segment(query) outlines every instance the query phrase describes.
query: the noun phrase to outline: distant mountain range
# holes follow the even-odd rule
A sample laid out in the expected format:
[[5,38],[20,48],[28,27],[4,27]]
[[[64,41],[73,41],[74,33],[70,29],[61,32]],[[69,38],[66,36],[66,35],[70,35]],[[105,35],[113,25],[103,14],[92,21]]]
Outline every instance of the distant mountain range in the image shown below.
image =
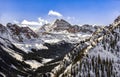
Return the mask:
[[[39,30],[35,31],[31,29],[28,27],[21,27],[20,23],[19,25],[15,24],[9,23],[5,26],[4,27],[1,23],[0,26],[0,31],[1,37],[3,37],[9,39],[10,41],[14,41],[21,42],[25,40],[26,39],[38,38],[40,34],[46,34],[44,33],[48,34],[52,34],[52,33],[54,34],[55,32],[59,34],[60,32],[63,34],[69,33],[72,34],[79,33],[92,34],[95,30],[99,28],[101,26],[97,26],[87,25],[87,24],[82,26],[74,25],[72,25],[66,21],[62,19],[56,19],[54,22],[47,24],[44,25],[39,28]],[[62,33],[63,31],[64,33]]]
[[33,30],[28,27],[21,27],[21,24],[16,24],[8,23],[8,24],[4,26],[5,25],[0,24],[0,77],[119,77],[120,75],[120,23],[120,16],[118,16],[114,21],[113,23],[108,26],[95,26],[86,24],[81,26],[76,25],[72,25],[66,21],[62,19],[56,19],[54,22],[46,24],[42,26],[36,31]]

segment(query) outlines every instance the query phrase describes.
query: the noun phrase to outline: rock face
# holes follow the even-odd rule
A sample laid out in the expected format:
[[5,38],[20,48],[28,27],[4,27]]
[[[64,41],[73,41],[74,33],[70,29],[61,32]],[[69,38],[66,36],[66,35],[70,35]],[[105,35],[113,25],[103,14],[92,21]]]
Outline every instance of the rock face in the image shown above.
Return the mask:
[[4,27],[1,23],[0,26],[0,32],[1,34],[6,32],[7,31],[5,27],[5,25]]
[[49,24],[46,24],[42,26],[39,30],[42,31],[46,32],[45,31],[47,32],[56,31],[61,31],[68,30],[71,26],[71,24],[70,24],[66,21],[62,19],[56,19],[53,23]]
[[58,20],[58,19],[54,22],[55,23],[51,25],[54,26],[54,30],[56,31],[63,30],[68,30],[71,26],[71,24],[70,24],[66,21],[62,19]]
[[21,27],[15,24],[8,23],[6,27],[1,24],[0,25],[0,31],[1,37],[3,37],[10,40],[10,41],[14,41],[13,40],[18,42],[22,42],[25,38],[26,39],[38,38],[38,35],[28,27]]
[[8,38],[8,31],[6,27],[1,24],[0,25],[0,36],[6,38]]
[[20,27],[15,24],[12,24],[8,23],[7,25],[7,29],[8,28],[13,39],[15,39],[21,42],[25,39],[37,38],[39,36],[37,34],[28,27]]

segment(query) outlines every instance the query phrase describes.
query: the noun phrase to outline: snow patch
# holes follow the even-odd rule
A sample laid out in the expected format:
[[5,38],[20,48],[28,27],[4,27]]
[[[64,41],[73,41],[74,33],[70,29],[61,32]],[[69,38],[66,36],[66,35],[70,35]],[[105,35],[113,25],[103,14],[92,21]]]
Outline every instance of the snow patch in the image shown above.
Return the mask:
[[36,69],[41,66],[42,66],[44,65],[39,62],[35,60],[26,60],[25,63],[30,65],[32,67],[30,68],[35,68]]
[[34,43],[30,43],[32,44],[26,43],[27,44],[21,43],[14,43],[15,46],[21,49],[27,53],[32,51],[31,50],[32,48],[35,49],[39,50],[42,49],[49,49],[45,46],[42,45],[44,44]]
[[46,63],[52,61],[54,59],[49,59],[43,58],[42,61],[42,63]]
[[44,40],[44,42],[49,43],[56,43],[62,41],[58,39],[51,39],[49,40]]

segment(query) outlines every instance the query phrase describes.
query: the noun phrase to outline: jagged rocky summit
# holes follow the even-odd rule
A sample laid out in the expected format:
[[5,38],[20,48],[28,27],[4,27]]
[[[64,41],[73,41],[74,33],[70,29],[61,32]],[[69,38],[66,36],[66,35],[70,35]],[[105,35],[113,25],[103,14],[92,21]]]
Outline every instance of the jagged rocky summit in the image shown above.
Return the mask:
[[41,33],[42,32],[53,32],[66,31],[72,33],[79,33],[77,32],[86,33],[90,33],[90,34],[94,32],[95,30],[99,28],[99,26],[94,26],[86,24],[81,26],[76,25],[72,25],[66,21],[62,19],[57,19],[52,23],[51,24],[49,23],[44,25],[39,29]]

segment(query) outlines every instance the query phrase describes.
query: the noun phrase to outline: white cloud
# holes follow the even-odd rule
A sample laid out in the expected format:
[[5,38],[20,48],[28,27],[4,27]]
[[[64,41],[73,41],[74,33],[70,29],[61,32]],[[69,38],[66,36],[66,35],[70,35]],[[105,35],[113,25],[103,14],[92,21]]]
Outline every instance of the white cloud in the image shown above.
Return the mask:
[[52,10],[51,9],[48,13],[49,16],[53,16],[62,17],[63,15],[58,12]]
[[23,25],[19,25],[23,27],[28,27],[32,29],[33,30],[37,30],[37,27],[39,29],[42,24],[42,23],[37,22],[33,21],[30,21],[24,20],[20,23]]
[[24,20],[21,22],[22,26],[25,26],[23,27],[27,26],[34,30],[36,30],[40,28],[40,26],[41,26],[48,23],[48,21],[44,19],[43,20],[40,16],[38,19],[38,21],[32,21]]
[[23,20],[21,23],[21,24],[26,25],[41,25],[43,24],[38,22],[32,21]]
[[43,19],[40,17],[39,16],[38,21],[30,21],[24,20],[20,23],[22,24],[25,25],[41,25],[49,23],[48,22],[48,21]]

